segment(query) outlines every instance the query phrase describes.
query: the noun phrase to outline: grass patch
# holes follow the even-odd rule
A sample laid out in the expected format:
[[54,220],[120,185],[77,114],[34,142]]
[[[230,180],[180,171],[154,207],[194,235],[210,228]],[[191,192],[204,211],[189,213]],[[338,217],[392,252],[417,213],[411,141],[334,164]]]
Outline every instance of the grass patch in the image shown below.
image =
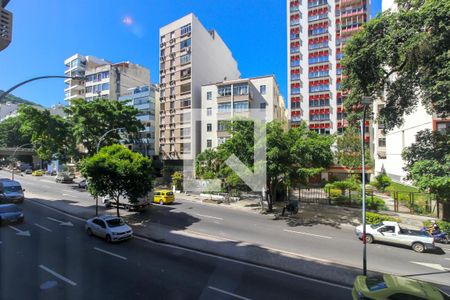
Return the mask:
[[386,188],[386,191],[390,191],[409,192],[419,192],[419,189],[415,187],[406,185],[400,183],[394,182],[392,182],[390,186]]

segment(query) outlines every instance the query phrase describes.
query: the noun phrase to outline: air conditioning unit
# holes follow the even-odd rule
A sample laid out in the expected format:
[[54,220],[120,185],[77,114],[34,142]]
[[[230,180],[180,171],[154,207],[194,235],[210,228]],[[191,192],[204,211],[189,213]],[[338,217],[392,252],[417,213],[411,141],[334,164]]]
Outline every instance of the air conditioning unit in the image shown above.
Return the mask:
[[160,59],[160,61],[165,61],[166,60],[165,56],[161,56]]
[[170,39],[170,44],[173,44],[175,41],[175,39]]
[[175,81],[170,81],[170,85],[172,86],[175,85]]
[[191,53],[191,46],[190,46],[186,48],[188,53]]
[[160,44],[161,49],[162,48],[166,46],[166,43],[164,42]]
[[171,53],[170,56],[171,58],[175,58],[176,54],[177,53]]

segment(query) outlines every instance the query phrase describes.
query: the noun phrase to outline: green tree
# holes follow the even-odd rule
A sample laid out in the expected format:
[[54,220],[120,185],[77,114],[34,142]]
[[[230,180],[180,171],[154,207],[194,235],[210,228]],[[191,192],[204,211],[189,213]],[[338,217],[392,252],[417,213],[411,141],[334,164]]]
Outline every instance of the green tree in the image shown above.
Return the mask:
[[40,158],[44,160],[58,159],[64,162],[76,154],[76,146],[71,134],[71,126],[66,120],[59,116],[51,115],[49,110],[39,110],[33,107],[25,105],[19,107],[19,120],[21,123],[20,133],[24,136],[29,136],[33,145]]
[[20,130],[22,124],[20,118],[17,116],[8,118],[0,123],[0,147],[16,147],[25,144],[31,144],[31,140],[29,136],[23,135]]
[[416,186],[423,191],[429,191],[435,193],[440,201],[443,201],[443,220],[450,220],[450,155],[446,155],[442,163],[436,160],[423,160],[415,162],[409,170],[409,175]]
[[182,190],[183,177],[183,173],[181,171],[177,171],[172,174],[172,185],[174,185],[177,191],[178,190]]
[[427,130],[419,131],[416,135],[416,142],[412,144],[408,147],[404,149],[402,153],[402,157],[405,162],[405,171],[410,170],[415,163],[422,160],[435,160],[441,163],[444,163],[445,158],[448,153],[450,153],[450,135],[446,133],[443,133],[436,131]]
[[347,42],[342,63],[346,77],[343,83],[343,88],[351,91],[345,103],[348,113],[347,118],[352,122],[358,117],[357,113],[352,112],[352,107],[360,102],[363,95],[375,96],[385,91],[385,105],[379,115],[379,121],[389,130],[403,123],[405,114],[412,113],[420,101],[426,107],[428,112],[442,118],[449,116],[450,108],[450,21],[450,0],[401,0],[399,12],[384,12],[371,20]]
[[[65,109],[68,119],[72,126],[72,130],[73,136],[77,144],[82,144],[89,155],[95,153],[97,145],[103,134],[112,129],[117,128],[124,128],[130,139],[140,131],[143,127],[142,123],[136,118],[138,111],[131,106],[118,101],[100,98],[97,98],[91,101],[87,101],[83,99],[76,99],[71,101],[71,105]],[[121,139],[119,132],[115,131],[105,136],[102,142],[102,146],[118,143]]]
[[[344,133],[336,138],[336,157],[337,163],[348,168],[350,171],[350,173],[354,173],[358,168],[361,168],[362,161],[361,156],[361,143],[360,130],[354,127],[349,126],[344,132]],[[370,151],[369,147],[365,147],[365,162],[366,166],[371,166],[371,158]]]
[[[146,196],[151,191],[152,187],[153,175],[152,160],[138,153],[133,152],[124,146],[116,144],[104,147],[96,154],[83,160],[80,164],[80,169],[83,176],[89,179],[88,191],[95,197],[107,196],[119,203],[120,196],[128,198],[131,203],[136,202],[138,198]],[[117,216],[119,216],[119,209],[117,204]]]
[[412,180],[414,184],[422,190],[428,190],[436,194],[443,203],[444,211],[444,218],[448,220],[450,217],[450,159],[449,155],[450,151],[450,135],[447,133],[435,132],[428,130],[424,130],[417,133],[416,138],[416,142],[403,150],[402,157],[405,162],[405,170],[408,174],[408,179]]
[[195,162],[195,166],[196,176],[202,179],[214,179],[220,171],[221,165],[223,164],[223,160],[220,157],[218,151],[211,149],[207,149],[198,155]]

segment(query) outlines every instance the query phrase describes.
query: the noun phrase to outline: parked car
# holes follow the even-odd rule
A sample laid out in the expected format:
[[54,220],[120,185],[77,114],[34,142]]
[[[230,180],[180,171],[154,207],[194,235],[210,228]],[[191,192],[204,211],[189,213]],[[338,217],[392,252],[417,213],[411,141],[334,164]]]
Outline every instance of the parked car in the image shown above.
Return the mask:
[[57,174],[55,181],[58,183],[73,183],[73,178],[67,173],[66,173],[61,172]]
[[355,280],[352,292],[352,297],[354,300],[365,299],[381,300],[388,299],[401,299],[446,300],[450,299],[450,298],[447,294],[428,283],[408,278],[386,274],[382,275],[368,277],[361,275],[357,276],[356,280]]
[[158,203],[162,205],[166,204],[170,204],[174,202],[175,198],[174,194],[172,191],[168,190],[158,190],[160,191],[155,191],[153,195],[153,203]]
[[[384,221],[377,224],[366,225],[366,242],[370,243],[378,241],[392,244],[409,246],[415,251],[421,253],[429,249],[434,249],[434,239],[429,233],[416,230],[402,229],[397,222],[388,221]],[[363,226],[361,225],[356,228],[355,232],[358,238],[362,239]]]
[[25,170],[25,174],[32,174],[33,171],[32,168],[28,168]]
[[[148,194],[147,196],[139,198],[136,202],[130,202],[128,198],[124,197],[119,198],[119,202],[118,204],[119,208],[122,208],[127,209],[130,211],[141,211],[145,209],[150,203],[150,197]],[[106,196],[102,198],[102,201],[106,208],[117,207],[117,201]]]
[[45,173],[41,170],[36,170],[32,172],[32,176],[43,176],[44,174]]
[[24,199],[24,190],[21,185],[18,181],[14,181],[6,178],[2,178],[1,180],[0,178],[0,202],[3,203],[23,203]]
[[88,235],[95,235],[99,237],[104,238],[108,242],[112,242],[124,240],[132,238],[133,234],[132,228],[124,222],[122,218],[108,215],[96,217],[90,219],[86,221],[85,228]]
[[0,206],[0,224],[5,224],[9,223],[18,222],[20,223],[24,221],[24,216],[22,212],[16,204],[3,204],[1,205]]
[[81,189],[87,189],[88,185],[88,183],[87,179],[84,179],[78,183],[78,187]]

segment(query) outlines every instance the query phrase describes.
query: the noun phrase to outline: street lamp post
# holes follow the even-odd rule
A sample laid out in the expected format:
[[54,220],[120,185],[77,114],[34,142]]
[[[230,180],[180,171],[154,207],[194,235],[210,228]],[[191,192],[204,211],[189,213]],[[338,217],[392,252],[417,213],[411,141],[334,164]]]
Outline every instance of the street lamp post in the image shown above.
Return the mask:
[[[109,130],[102,135],[99,140],[97,144],[96,151],[96,153],[98,153],[100,146],[105,137],[110,133],[114,131],[123,130],[125,129],[121,127],[122,128],[116,128]],[[96,204],[96,216],[98,216],[98,196],[95,196]]]
[[371,97],[362,97],[362,104],[364,107],[363,112],[363,116],[360,123],[361,129],[361,134],[362,168],[361,172],[362,174],[362,213],[363,231],[362,235],[363,245],[363,275],[366,276],[367,274],[367,254],[366,231],[366,192],[365,187],[366,183],[365,176],[365,124],[366,112],[372,101]]
[[12,158],[13,162],[12,176],[12,180],[14,180],[14,174],[15,164],[14,166],[15,162],[15,157],[17,150],[25,146],[31,145],[33,144],[28,143],[26,144],[24,144],[16,147],[16,149],[14,150]]

